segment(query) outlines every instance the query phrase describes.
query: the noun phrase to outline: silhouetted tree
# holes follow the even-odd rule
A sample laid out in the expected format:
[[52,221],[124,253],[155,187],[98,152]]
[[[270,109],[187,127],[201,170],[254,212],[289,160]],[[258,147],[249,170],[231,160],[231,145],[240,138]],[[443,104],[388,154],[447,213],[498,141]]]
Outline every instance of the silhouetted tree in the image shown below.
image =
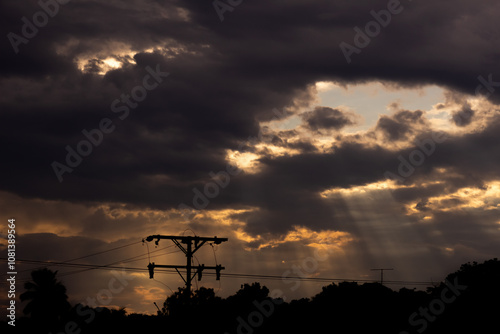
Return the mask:
[[[458,271],[447,276],[446,281],[425,291],[403,288],[397,292],[377,283],[367,283],[360,285],[355,282],[343,282],[326,286],[312,298],[288,301],[273,300],[269,296],[269,289],[259,283],[245,284],[234,294],[224,299],[216,296],[213,289],[201,288],[187,296],[183,287],[164,300],[164,316],[155,316],[135,314],[127,315],[124,309],[114,310],[103,308],[75,307],[65,318],[63,324],[73,321],[78,327],[71,332],[81,334],[140,333],[145,330],[153,332],[181,332],[202,332],[206,334],[235,333],[261,334],[272,333],[302,333],[330,331],[337,333],[377,333],[398,334],[402,332],[433,334],[462,333],[489,333],[496,327],[500,306],[496,302],[500,297],[500,263],[496,258],[480,264],[475,262],[462,265]],[[33,272],[33,281],[26,285],[28,290],[21,299],[29,301],[25,312],[46,324],[48,318],[55,322],[65,308],[53,306],[57,299],[62,305],[67,304],[64,287],[55,278],[56,273],[47,270]],[[19,324],[23,333],[44,333],[41,326],[32,328],[23,324],[21,317]],[[60,325],[57,333],[64,331]],[[44,293],[55,290],[59,293]]]
[[24,314],[29,315],[35,324],[45,331],[52,328],[71,307],[67,300],[66,287],[59,281],[56,278],[57,271],[54,272],[46,268],[42,269],[31,272],[32,281],[24,283],[25,292],[20,295],[20,300],[28,302],[24,309]]
[[471,332],[482,333],[489,332],[496,324],[500,308],[498,301],[500,297],[500,261],[496,258],[484,262],[480,264],[476,262],[463,264],[458,271],[450,274],[446,277],[446,283],[441,283],[439,286],[429,289],[432,298],[437,299],[443,299],[443,293],[447,292],[444,297],[454,301],[445,305],[445,311],[431,324],[429,324],[429,330],[441,333],[445,331],[450,332]]
[[237,291],[235,295],[228,297],[228,301],[231,303],[241,304],[244,303],[251,304],[255,300],[259,300],[257,301],[263,300],[267,298],[269,294],[269,290],[266,286],[261,286],[259,282],[255,282],[250,285],[246,284],[242,285],[241,289]]
[[164,303],[162,308],[162,312],[167,315],[177,315],[182,312],[185,312],[191,298],[193,294],[192,295],[192,291],[188,297],[185,288],[178,288],[178,290],[171,295],[167,297]]
[[220,297],[216,297],[213,289],[211,288],[200,287],[200,288],[191,293],[189,299],[185,292],[185,288],[180,288],[173,294],[166,299],[163,306],[162,311],[165,314],[175,316],[187,312],[198,312],[202,310],[206,310],[214,306],[215,303],[220,303],[221,299]]
[[201,287],[191,293],[189,297],[186,293],[185,288],[180,288],[166,299],[161,312],[167,317],[164,317],[168,323],[168,327],[173,331],[181,331],[188,324],[191,332],[196,332],[201,331],[205,333],[222,333],[222,326],[227,315],[224,311],[224,303],[222,298],[215,296],[214,289]]

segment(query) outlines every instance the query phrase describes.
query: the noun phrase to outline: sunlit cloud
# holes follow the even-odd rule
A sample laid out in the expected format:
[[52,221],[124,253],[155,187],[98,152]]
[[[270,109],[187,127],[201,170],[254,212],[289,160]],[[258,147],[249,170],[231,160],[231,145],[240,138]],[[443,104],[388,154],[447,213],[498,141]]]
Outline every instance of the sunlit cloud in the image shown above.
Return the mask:
[[439,212],[446,212],[458,210],[478,209],[485,210],[500,210],[500,181],[494,181],[489,183],[485,184],[484,188],[479,188],[467,187],[461,188],[451,193],[430,197],[426,199],[424,203],[418,202],[414,202],[406,204],[406,209],[409,215],[416,214],[421,216],[424,211],[423,219],[428,220],[432,217],[428,213]]
[[274,145],[261,144],[257,144],[259,145],[256,145],[257,153],[263,155],[274,157],[287,156],[293,156],[299,154],[300,154],[300,150],[287,148]]
[[327,92],[336,88],[342,87],[341,86],[333,82],[327,81],[320,81],[315,83],[315,86],[318,92],[318,93],[322,93]]
[[[240,240],[247,243],[255,242],[261,239],[261,237],[260,235],[254,236],[252,236],[245,232],[242,228],[239,228],[235,230],[234,233],[238,240]],[[251,248],[247,247],[246,250],[251,250]]]
[[226,160],[230,163],[236,166],[241,169],[247,173],[252,174],[258,173],[260,169],[260,164],[258,160],[261,157],[257,154],[249,152],[240,152],[231,150],[227,150]]
[[404,185],[398,185],[395,181],[391,180],[386,180],[382,181],[378,181],[373,183],[347,188],[334,188],[326,190],[320,193],[321,198],[327,198],[332,197],[338,195],[346,197],[350,197],[366,195],[370,192],[384,190],[392,190],[407,187]]
[[347,232],[326,230],[327,231],[314,231],[306,227],[295,226],[293,230],[290,231],[285,235],[279,238],[269,240],[259,244],[258,249],[269,248],[267,247],[273,248],[286,243],[294,243],[301,242],[310,247],[321,249],[332,249],[341,250],[345,245],[354,240],[353,236]]
[[[16,217],[21,255],[39,259],[75,258],[117,247],[119,251],[81,260],[102,264],[118,262],[145,270],[149,258],[162,263],[185,263],[185,255],[168,239],[157,245],[140,241],[149,234],[216,236],[230,239],[222,246],[205,247],[195,254],[207,264],[222,263],[229,272],[253,272],[265,275],[282,269],[321,249],[339,251],[335,261],[323,261],[325,276],[348,273],[361,278],[372,265],[395,266],[394,274],[414,279],[443,274],[441,257],[456,265],[463,254],[485,257],[498,253],[500,181],[496,181],[499,107],[500,76],[496,70],[495,11],[476,2],[472,15],[469,5],[458,3],[448,10],[436,1],[417,4],[372,43],[348,66],[338,45],[349,40],[360,16],[370,14],[374,2],[308,2],[299,6],[294,1],[260,8],[258,4],[226,7],[224,23],[211,2],[135,1],[85,2],[58,8],[59,14],[17,50],[5,43],[0,102],[2,135],[9,140],[5,148],[0,211]],[[132,304],[136,311],[157,312],[152,304],[172,292],[142,272],[131,274],[138,286],[123,294],[123,306]],[[386,170],[402,175],[399,156],[409,159],[420,146],[415,142],[439,130],[447,132],[447,141],[424,152],[427,156],[401,184],[385,179]],[[29,25],[23,26],[19,17],[32,14],[37,2],[11,2],[2,7],[6,32],[29,33]],[[202,199],[200,193],[216,184],[210,175],[229,163],[245,171]],[[110,118],[117,129],[99,139],[99,119]],[[54,171],[54,161],[68,165],[63,183]],[[222,291],[228,296],[241,283],[224,279]],[[90,277],[99,270],[83,272],[78,283],[98,283]],[[450,40],[448,28],[458,26],[458,31],[471,31]],[[170,254],[148,253],[167,246],[179,252]],[[180,276],[165,282],[175,288],[184,284]],[[146,95],[139,92],[155,80],[159,84]],[[413,29],[427,16],[430,29]],[[471,117],[460,124],[457,114],[466,110]],[[128,97],[135,96],[145,98],[136,108]],[[70,160],[92,153],[82,164]],[[489,98],[473,95],[476,85]],[[75,290],[82,295],[93,289],[84,286]],[[160,70],[173,73],[161,82]],[[194,207],[190,216],[180,203]],[[245,24],[260,18],[259,26]],[[139,255],[137,264],[126,260]],[[131,118],[123,121],[127,108]],[[119,305],[121,296],[111,303]]]

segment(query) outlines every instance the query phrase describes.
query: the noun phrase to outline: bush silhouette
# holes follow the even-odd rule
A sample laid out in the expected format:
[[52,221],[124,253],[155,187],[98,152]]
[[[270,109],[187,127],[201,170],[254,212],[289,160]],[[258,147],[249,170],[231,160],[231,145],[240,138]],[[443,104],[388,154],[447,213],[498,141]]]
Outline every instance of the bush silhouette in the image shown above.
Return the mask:
[[[115,310],[77,305],[68,312],[66,289],[56,278],[57,273],[46,269],[32,272],[33,281],[25,284],[26,292],[21,295],[22,300],[28,301],[24,312],[30,317],[19,319],[17,329],[22,332],[45,333],[54,328],[63,329],[65,324],[74,321],[80,334],[123,333],[178,331],[229,334],[239,333],[254,334],[277,333],[304,333],[326,331],[337,333],[427,333],[478,333],[489,332],[496,327],[496,319],[500,310],[497,301],[500,297],[500,263],[496,258],[480,264],[476,262],[463,264],[457,271],[448,275],[445,281],[424,291],[404,288],[396,291],[377,283],[340,282],[324,286],[320,292],[310,298],[274,303],[272,309],[257,326],[241,327],[242,321],[248,322],[249,315],[261,312],[255,305],[269,300],[269,289],[257,282],[242,285],[240,289],[227,298],[219,298],[212,289],[202,287],[191,293],[189,298],[182,287],[166,299],[160,315],[127,314],[124,308]],[[440,305],[443,295],[450,300],[453,295],[451,286],[459,284],[461,289],[452,303],[446,303],[444,311],[424,322],[418,313],[432,305]],[[8,333],[12,329],[3,322],[2,332]],[[417,325],[409,320],[412,316],[421,321]],[[82,313],[93,316],[82,317]]]

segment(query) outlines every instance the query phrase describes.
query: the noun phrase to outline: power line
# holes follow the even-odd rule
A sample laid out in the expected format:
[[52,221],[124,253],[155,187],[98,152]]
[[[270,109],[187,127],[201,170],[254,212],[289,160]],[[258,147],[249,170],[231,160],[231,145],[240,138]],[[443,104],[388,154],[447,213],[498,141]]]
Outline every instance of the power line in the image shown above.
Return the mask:
[[[75,258],[68,260],[63,261],[61,262],[66,263],[98,255],[113,251],[119,249],[131,246],[143,242],[139,241],[135,242],[110,249],[98,252]],[[110,263],[110,265],[118,263],[125,263],[132,262],[145,259],[146,254],[135,256],[124,260]],[[68,275],[76,274],[87,271],[95,269],[96,268],[89,268],[91,269],[86,269],[67,272],[60,273],[58,277],[70,276]],[[174,247],[174,244],[169,246],[163,247],[159,249],[149,252],[148,248],[148,258],[150,253],[155,253],[163,250],[169,248]],[[177,252],[179,251],[175,251],[173,252],[165,253],[158,255],[153,256],[153,258],[159,256],[165,255]],[[34,270],[34,268],[30,268],[32,269],[27,269],[19,271],[18,274],[25,272]],[[44,267],[49,267],[53,266],[52,262],[47,262],[47,265]],[[137,260],[133,260],[131,259],[137,258]],[[6,276],[6,274],[2,274],[2,276]],[[23,281],[28,281],[27,279]]]
[[[243,273],[221,273],[221,276],[228,278],[256,278],[268,280],[297,280],[304,281],[327,282],[345,281],[352,282],[373,282],[373,280],[362,279],[344,278],[311,277],[297,276],[286,276],[284,277],[277,275],[249,274]],[[77,267],[89,269],[114,270],[120,270],[140,272],[145,272],[149,269],[138,267],[131,267],[108,265],[96,265],[79,263],[57,262],[43,261],[37,260],[17,259],[16,261],[23,263],[50,264],[54,266],[69,267]],[[390,281],[384,281],[385,284],[418,285],[425,285],[429,286],[433,284],[433,282],[419,281],[411,281],[394,280]],[[167,274],[176,274],[176,270],[160,269],[156,271]],[[207,275],[216,275],[216,273],[207,272]],[[7,261],[7,258],[0,258],[0,261]]]
[[[170,254],[182,252],[179,250],[174,250],[176,251],[167,252],[159,254],[152,256],[144,254],[138,255],[130,258],[115,262],[116,263],[126,263],[133,262],[141,260],[145,260],[147,258],[153,258]],[[176,245],[172,245],[159,249],[151,252],[150,254],[152,254],[163,250],[169,248],[173,247]]]
[[[146,254],[143,254],[119,261],[112,262],[106,265],[111,265],[121,263],[127,263],[146,259],[145,258]],[[101,254],[118,249],[130,246],[140,242],[135,242],[133,243],[113,248],[108,250],[95,253],[80,257],[80,259]],[[96,269],[100,269],[91,267],[86,269],[60,273],[58,277],[63,277],[84,272]],[[31,264],[43,263],[47,264],[43,267],[47,267],[58,266],[52,261],[46,261],[36,262],[33,259]],[[174,247],[174,245],[170,245],[153,251],[150,253],[156,253],[169,248]],[[153,258],[159,256],[180,252],[180,249],[172,252],[168,252],[152,256]],[[60,266],[64,263],[69,263],[79,258],[63,261],[58,264]],[[34,270],[33,268],[24,270],[18,272],[21,273]],[[21,280],[18,282],[25,282],[30,280],[26,279],[25,280]]]
[[[137,261],[141,261],[145,259],[146,259],[146,255],[145,254],[141,254],[141,255],[118,261],[113,262],[106,265],[111,265],[123,263],[128,263]],[[99,268],[90,268],[88,269],[78,270],[74,271],[61,273],[59,276],[62,277],[68,276],[73,274],[77,274],[83,272],[91,270],[98,269]],[[170,254],[180,252],[180,250],[175,250],[175,251],[163,253],[150,257],[148,253],[147,257],[152,258],[156,257]],[[164,247],[158,250],[153,251],[152,253],[158,252],[163,250],[175,246],[173,245],[165,247]]]
[[[79,257],[67,260],[61,261],[65,263],[67,262],[71,262],[82,259],[98,255],[113,251],[119,249],[131,246],[139,243],[143,241],[137,241],[139,242],[135,242],[120,246],[116,247],[106,250],[94,253]],[[24,272],[34,270],[32,269],[27,269],[25,270],[20,271],[17,273],[22,273]],[[47,266],[51,266],[50,264]],[[5,276],[5,273],[4,275],[1,276]]]
[[[373,280],[364,279],[344,278],[334,278],[314,277],[292,276],[288,276],[284,277],[275,275],[249,274],[242,274],[224,273],[223,276],[228,277],[235,276],[233,277],[250,278],[260,278],[272,280],[290,280],[313,281],[326,282],[337,281],[360,282],[373,282]],[[398,281],[395,280],[391,281],[384,281],[385,283],[390,284],[406,284],[424,285],[431,285],[432,282],[420,281]]]
[[[218,263],[215,250],[213,243],[209,243],[209,244],[211,247],[213,252],[215,264],[217,267]],[[220,291],[221,287],[221,282],[219,279],[218,283],[219,282],[217,291],[215,292],[216,294]]]
[[384,271],[391,271],[395,269],[392,268],[374,268],[376,269],[371,269],[371,271],[380,271],[381,278],[380,279],[380,284],[382,284],[382,286],[384,281],[383,279],[383,275]]
[[[150,242],[156,239],[155,244],[158,245],[159,241],[164,239],[172,241],[186,256],[186,265],[160,265],[150,262],[147,267],[149,271],[150,279],[154,278],[154,268],[172,268],[176,270],[185,283],[186,285],[185,293],[188,298],[191,296],[191,289],[192,281],[197,274],[198,280],[202,279],[203,270],[215,270],[216,274],[216,280],[220,280],[221,270],[225,270],[225,267],[218,265],[213,267],[203,265],[194,266],[193,257],[196,252],[207,242],[211,242],[218,244],[229,240],[226,238],[210,237],[188,236],[156,235],[150,235],[144,240]],[[184,277],[178,269],[185,269],[186,273]],[[194,269],[194,275],[191,274]],[[186,244],[185,248],[182,244]]]
[[82,259],[97,255],[98,255],[112,251],[130,246],[143,242],[141,241],[137,241],[139,242],[134,242],[129,244],[120,246],[107,250],[91,254],[76,258],[70,260],[62,261],[65,262],[71,262]]
[[[150,257],[149,254],[142,254],[140,255],[106,264],[108,266],[121,263],[128,263],[143,260]],[[59,273],[58,277],[64,277],[85,272],[92,270],[99,269],[103,268],[85,267],[85,269],[74,270],[72,271]],[[24,262],[26,263],[35,264],[42,263],[47,264],[42,267],[60,266],[64,267],[63,263],[70,263],[67,261],[74,261],[75,259],[59,262],[58,264],[54,264],[57,262],[49,261],[45,261],[35,262],[35,260],[30,260],[30,262]],[[83,258],[107,252],[135,244],[138,242],[118,247],[105,251],[92,254],[81,257]],[[175,251],[163,253],[152,256],[152,258],[165,255],[181,252],[180,250],[175,250]],[[153,251],[150,253],[156,253],[175,246],[176,245],[170,245]],[[33,268],[19,271],[19,273],[36,270]],[[18,280],[20,283],[29,281],[31,279],[25,279],[23,280]],[[4,284],[1,281],[0,284]]]

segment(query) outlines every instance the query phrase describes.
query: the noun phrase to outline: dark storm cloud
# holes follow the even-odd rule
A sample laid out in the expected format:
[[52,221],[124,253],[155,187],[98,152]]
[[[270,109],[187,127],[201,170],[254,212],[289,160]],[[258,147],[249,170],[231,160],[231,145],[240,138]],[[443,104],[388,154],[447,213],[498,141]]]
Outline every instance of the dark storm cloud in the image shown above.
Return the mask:
[[401,140],[406,139],[407,135],[413,133],[413,128],[417,125],[423,126],[427,124],[425,120],[422,116],[423,112],[419,110],[416,111],[400,110],[391,117],[391,116],[382,115],[379,119],[376,126],[376,130],[383,132],[388,139],[392,141],[395,140]]
[[[393,195],[396,200],[403,202],[417,201],[422,198],[426,198],[455,192],[462,188],[469,187],[486,191],[488,182],[498,179],[498,173],[494,170],[500,162],[498,155],[494,153],[498,148],[498,143],[500,139],[500,118],[497,114],[496,118],[492,118],[491,123],[480,132],[476,132],[461,136],[449,136],[445,142],[436,145],[435,150],[431,155],[427,157],[423,165],[415,168],[415,172],[404,182],[412,188],[401,188],[393,191]],[[408,149],[396,152],[407,159],[412,151],[420,148],[416,146]],[[431,137],[430,135],[421,135],[422,141]],[[441,182],[439,183],[427,183],[432,180]],[[395,169],[395,163],[390,171]],[[437,171],[442,168],[445,171]]]
[[301,141],[290,143],[287,145],[287,147],[293,149],[297,149],[301,152],[306,153],[312,153],[317,151],[317,148],[310,142],[303,140]]
[[498,174],[495,170],[496,166],[500,163],[500,156],[494,153],[498,148],[498,144],[500,140],[500,118],[497,111],[496,116],[490,120],[490,124],[481,131],[452,139],[442,144],[442,148],[439,154],[436,154],[434,162],[438,165],[467,176],[471,179],[482,180],[493,180],[497,178]]
[[[236,7],[234,11],[226,14],[226,20],[221,24],[218,19],[207,15],[211,4],[192,3],[186,4],[192,12],[195,20],[231,41],[224,45],[224,51],[231,53],[244,49],[240,56],[249,69],[264,68],[272,73],[281,72],[296,73],[300,71],[324,78],[335,78],[348,81],[380,79],[393,80],[406,85],[433,83],[450,86],[474,94],[479,75],[487,76],[490,72],[499,81],[500,74],[495,64],[498,57],[498,47],[490,45],[493,38],[498,35],[498,27],[495,23],[495,16],[498,11],[498,4],[492,0],[480,5],[466,1],[434,1],[432,5],[420,2],[400,2],[405,9],[397,16],[393,16],[389,25],[364,48],[348,66],[338,45],[342,42],[353,43],[356,34],[353,29],[357,25],[363,30],[366,24],[374,19],[370,13],[371,10],[379,11],[387,8],[387,1],[345,2],[336,1],[326,4],[322,2],[282,1],[271,4],[263,1],[255,1]],[[251,24],[258,21],[258,26]]]
[[453,121],[455,125],[462,127],[469,125],[472,121],[475,114],[475,112],[471,107],[469,103],[464,103],[462,107],[459,111],[454,112],[452,116],[452,121]]
[[339,130],[346,126],[355,124],[355,122],[345,113],[340,110],[327,107],[315,107],[314,111],[309,111],[302,114],[302,118],[306,125],[306,127],[314,131],[319,130],[329,130],[327,129]]
[[[372,80],[392,81],[397,85],[417,86],[434,83],[474,94],[480,82],[478,76],[493,78],[480,92],[491,93],[491,101],[500,101],[497,83],[500,79],[498,63],[500,47],[494,41],[499,35],[497,20],[500,5],[494,1],[475,3],[468,1],[403,2],[404,10],[347,65],[339,46],[341,42],[353,43],[355,26],[363,26],[373,18],[369,11],[385,9],[388,1],[336,2],[310,1],[246,2],[225,14],[225,22],[220,22],[211,2],[143,1],[99,3],[75,0],[59,8],[59,12],[26,44],[21,44],[17,55],[6,37],[0,43],[0,85],[2,89],[0,135],[4,144],[1,189],[28,197],[87,202],[122,202],[141,207],[176,208],[179,203],[191,203],[193,187],[202,187],[209,178],[208,172],[225,170],[226,149],[233,149],[259,131],[258,121],[272,120],[272,109],[297,104],[306,105],[314,99],[310,86],[318,81],[364,82]],[[321,201],[317,192],[328,188],[361,185],[383,179],[383,173],[398,164],[398,152],[361,144],[342,143],[331,152],[318,153],[308,141],[284,144],[303,152],[295,157],[262,158],[263,172],[254,175],[242,174],[210,204],[209,209],[255,205],[262,209],[262,215],[249,218],[250,230],[284,231],[294,224],[307,223],[320,229],[335,226],[330,217],[332,209]],[[498,131],[491,125],[485,132],[449,141],[415,174],[416,179],[440,165],[486,179],[493,177],[498,160],[490,157]],[[66,144],[74,148],[84,137],[80,131],[96,128],[103,117],[112,119],[117,128],[72,172],[64,175],[64,182],[59,183],[51,166],[52,161],[65,162]],[[169,72],[170,76],[121,122],[111,110],[111,102],[142,83],[147,66]],[[35,2],[23,3],[8,1],[1,4],[0,29],[4,37],[10,32],[21,34],[23,15],[29,19],[40,9]],[[420,123],[420,112],[401,111],[392,117],[382,117],[377,126],[392,139],[401,139],[409,132],[408,124]],[[339,112],[316,109],[304,119],[311,128],[341,128],[349,123]],[[135,52],[135,62],[101,77],[95,74],[102,66],[102,59],[119,53],[122,43]],[[87,74],[78,70],[76,60],[90,56]],[[165,49],[164,53],[143,51],[155,47]]]
[[[351,228],[346,226],[346,222],[333,218],[346,207],[342,202],[328,203],[319,197],[319,192],[332,188],[348,188],[384,180],[384,172],[396,169],[399,163],[398,156],[408,157],[418,146],[396,151],[387,150],[381,147],[369,148],[359,144],[344,144],[328,153],[316,153],[262,160],[265,166],[261,173],[243,178],[242,183],[236,180],[235,188],[244,193],[243,203],[261,208],[258,212],[244,214],[244,219],[249,223],[248,230],[256,233],[263,231],[281,232],[294,225],[306,224],[320,229]],[[414,174],[404,182],[409,187],[393,190],[392,195],[399,202],[406,203],[444,194],[453,193],[465,187],[469,187],[486,190],[485,183],[498,179],[496,168],[500,162],[496,153],[499,140],[500,124],[498,116],[483,132],[449,138],[444,143],[436,144],[435,151],[427,158],[422,166],[416,167]],[[421,133],[421,141],[430,138],[431,133]],[[433,184],[428,181],[442,181]],[[450,208],[457,205],[450,203]],[[438,171],[444,168],[445,172]]]
[[[268,158],[260,160],[264,165],[263,171],[254,175],[242,176],[231,185],[229,192],[241,193],[239,202],[260,208],[256,213],[244,213],[240,218],[248,222],[247,230],[257,234],[262,231],[282,233],[294,225],[301,225],[305,224],[314,228],[325,229],[337,229],[341,223],[332,218],[337,210],[342,210],[342,204],[337,208],[326,202],[320,197],[319,192],[335,187],[343,188],[375,182],[383,178],[383,173],[397,158],[391,152],[379,147],[369,149],[357,144],[346,144],[332,152],[326,153],[305,153],[292,157]],[[227,197],[223,195],[214,202],[215,207]]]

